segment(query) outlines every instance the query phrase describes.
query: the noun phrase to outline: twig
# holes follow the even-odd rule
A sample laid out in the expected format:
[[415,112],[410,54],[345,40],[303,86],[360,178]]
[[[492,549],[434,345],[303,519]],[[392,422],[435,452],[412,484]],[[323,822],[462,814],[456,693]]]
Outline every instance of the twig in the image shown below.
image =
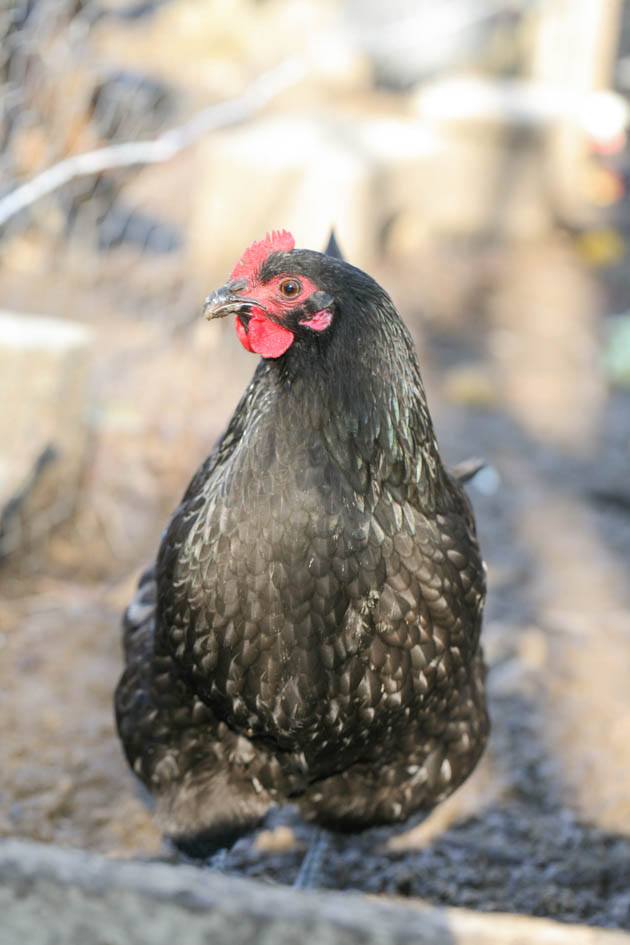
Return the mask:
[[204,108],[187,122],[162,134],[153,140],[122,143],[72,156],[57,163],[0,199],[0,227],[22,210],[78,177],[97,173],[116,168],[144,164],[154,164],[166,162],[210,131],[236,124],[253,115],[280,93],[296,84],[307,72],[304,60],[290,59],[259,77],[239,97]]

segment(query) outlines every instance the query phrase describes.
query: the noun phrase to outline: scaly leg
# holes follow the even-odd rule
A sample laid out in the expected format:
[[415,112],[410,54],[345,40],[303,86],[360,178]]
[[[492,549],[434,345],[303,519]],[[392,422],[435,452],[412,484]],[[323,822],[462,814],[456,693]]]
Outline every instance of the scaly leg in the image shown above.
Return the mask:
[[294,889],[314,889],[321,886],[322,870],[325,858],[331,847],[331,834],[323,828],[316,828],[293,885]]

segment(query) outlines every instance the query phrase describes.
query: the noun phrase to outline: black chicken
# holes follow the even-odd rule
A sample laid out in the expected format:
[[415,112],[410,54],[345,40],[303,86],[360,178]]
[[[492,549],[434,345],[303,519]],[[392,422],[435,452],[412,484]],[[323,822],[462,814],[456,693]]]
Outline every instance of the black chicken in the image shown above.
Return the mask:
[[469,502],[440,459],[412,341],[388,295],[372,278],[340,259],[294,247],[293,237],[283,231],[249,247],[226,285],[205,301],[208,318],[234,315],[241,344],[263,357],[224,435],[192,481],[164,534],[155,567],[144,576],[123,624],[126,666],[116,693],[117,726],[130,766],[153,795],[160,828],[183,850],[195,855],[226,845],[260,821],[272,805],[291,799],[309,821],[343,832],[405,821],[413,812],[431,808],[464,781],[479,760],[488,732],[480,633],[485,591],[484,571]]

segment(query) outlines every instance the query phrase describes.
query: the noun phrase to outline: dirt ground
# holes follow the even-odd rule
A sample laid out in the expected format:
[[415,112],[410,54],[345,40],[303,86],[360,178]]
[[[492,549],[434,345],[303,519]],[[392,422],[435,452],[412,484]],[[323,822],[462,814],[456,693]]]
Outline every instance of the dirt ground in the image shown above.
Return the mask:
[[[451,243],[379,273],[416,334],[442,451],[450,462],[481,455],[492,465],[470,488],[489,572],[489,597],[485,629],[493,734],[484,762],[466,785],[423,823],[396,836],[380,830],[338,841],[325,866],[325,886],[415,897],[491,911],[509,911],[630,929],[630,393],[610,390],[601,372],[601,348],[607,318],[629,298],[621,270],[597,275],[583,265],[568,237],[558,236],[541,245],[500,249]],[[69,288],[69,257],[39,280],[26,280],[18,259],[1,273],[2,305],[26,311],[65,312],[89,324],[95,335],[93,444],[77,513],[48,543],[4,564],[0,578],[0,833],[98,850],[112,856],[159,856],[160,840],[122,759],[112,724],[111,696],[120,669],[119,616],[141,567],[150,560],[168,514],[223,425],[254,366],[225,326],[208,326],[195,317],[200,299],[179,291],[177,313],[164,302],[169,280],[165,274],[138,318],[131,269],[112,261],[97,294],[78,269]],[[278,812],[258,835],[239,842],[228,857],[226,870],[279,882],[292,882],[310,834],[290,810]]]

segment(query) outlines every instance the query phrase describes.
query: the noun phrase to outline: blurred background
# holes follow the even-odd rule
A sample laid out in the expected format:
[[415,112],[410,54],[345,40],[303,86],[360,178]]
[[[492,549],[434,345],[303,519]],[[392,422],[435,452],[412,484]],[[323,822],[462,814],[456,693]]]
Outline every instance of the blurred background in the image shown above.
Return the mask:
[[[133,788],[112,729],[111,696],[120,668],[118,617],[190,477],[219,435],[255,366],[226,323],[208,325],[199,316],[203,297],[224,280],[245,247],[273,228],[287,227],[301,246],[322,250],[333,225],[347,260],[371,272],[390,292],[415,336],[443,453],[449,463],[480,455],[490,463],[470,487],[489,570],[490,592],[485,633],[494,733],[488,756],[471,781],[419,828],[395,840],[366,836],[341,849],[328,865],[328,885],[421,896],[436,901],[630,928],[630,150],[630,4],[617,0],[153,0],[0,0],[0,833],[124,855],[156,853],[160,839]],[[289,878],[300,859],[304,835],[289,815],[231,852],[230,867],[253,875]]]

